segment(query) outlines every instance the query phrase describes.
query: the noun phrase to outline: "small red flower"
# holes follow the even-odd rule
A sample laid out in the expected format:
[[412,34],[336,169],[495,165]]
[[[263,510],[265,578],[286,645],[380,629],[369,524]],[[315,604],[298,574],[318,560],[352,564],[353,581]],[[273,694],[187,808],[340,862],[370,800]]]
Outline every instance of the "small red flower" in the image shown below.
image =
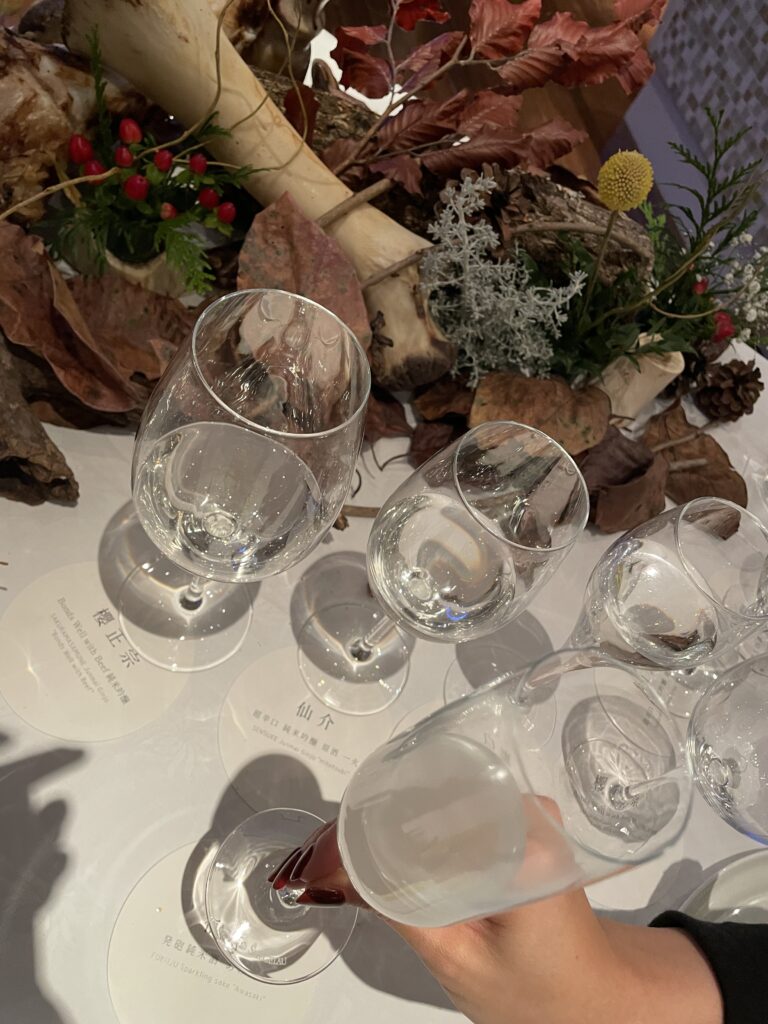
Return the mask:
[[450,19],[450,14],[442,9],[439,0],[400,0],[395,18],[397,25],[407,31],[413,30],[419,21],[431,21],[439,23],[444,23]]
[[160,218],[164,220],[173,219],[178,215],[178,211],[174,205],[168,202],[163,202],[160,207]]
[[134,174],[125,180],[122,187],[126,197],[134,201],[144,201],[147,197],[149,190],[150,184],[147,178],[139,174]]
[[189,159],[189,168],[195,173],[200,175],[204,174],[208,166],[208,162],[205,156],[201,153],[193,153]]
[[715,329],[711,339],[715,342],[721,342],[726,341],[733,336],[736,332],[735,326],[729,313],[725,311],[720,310],[714,313]]
[[94,175],[106,173],[106,167],[97,159],[92,159],[85,162],[82,169],[84,175]]
[[220,204],[217,208],[217,218],[223,223],[228,224],[232,223],[236,215],[236,208],[235,204],[229,201],[227,201]]
[[197,199],[199,203],[203,208],[211,210],[216,208],[219,204],[219,196],[213,188],[205,187],[198,192]]
[[68,148],[69,157],[72,162],[78,164],[83,164],[87,161],[92,159],[94,154],[93,148],[91,142],[84,136],[80,134],[73,134],[70,138]]
[[697,295],[702,295],[707,292],[709,287],[709,283],[707,278],[701,278],[696,281],[693,286],[693,292]]
[[134,159],[133,155],[128,147],[124,145],[120,145],[115,148],[114,156],[115,164],[120,167],[126,168],[132,166]]
[[140,126],[136,120],[132,118],[124,118],[119,122],[118,132],[120,139],[124,144],[128,144],[140,142],[142,138],[142,131]]
[[170,150],[165,149],[161,149],[154,154],[153,158],[153,162],[156,168],[162,172],[167,172],[171,167],[173,160],[173,155]]

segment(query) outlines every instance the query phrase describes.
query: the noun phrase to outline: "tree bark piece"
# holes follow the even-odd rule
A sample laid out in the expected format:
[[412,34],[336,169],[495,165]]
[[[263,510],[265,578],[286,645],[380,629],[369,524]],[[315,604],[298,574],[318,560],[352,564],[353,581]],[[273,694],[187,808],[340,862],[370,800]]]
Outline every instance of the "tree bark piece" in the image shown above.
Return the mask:
[[46,500],[73,502],[78,498],[78,487],[71,469],[55,444],[50,440],[38,418],[28,405],[24,397],[15,364],[4,339],[0,334],[0,496],[30,504],[39,504]]
[[[262,168],[248,179],[246,187],[263,205],[269,205],[287,190],[305,215],[315,220],[352,194],[301,139],[270,99],[254,75],[225,37],[220,38],[221,93],[216,97],[216,60],[217,20],[203,0],[156,0],[151,4],[127,0],[67,0],[65,36],[68,46],[81,53],[87,50],[89,31],[98,28],[105,62],[188,127],[206,115],[215,99],[218,123],[232,131],[212,141],[210,149],[225,162]],[[433,322],[420,294],[418,268],[413,266],[365,291],[370,316],[383,313],[386,334],[394,344],[373,349],[372,366],[379,381],[391,388],[416,386],[439,377],[451,366],[454,350]],[[350,257],[361,281],[430,244],[368,205],[356,208],[329,230]]]

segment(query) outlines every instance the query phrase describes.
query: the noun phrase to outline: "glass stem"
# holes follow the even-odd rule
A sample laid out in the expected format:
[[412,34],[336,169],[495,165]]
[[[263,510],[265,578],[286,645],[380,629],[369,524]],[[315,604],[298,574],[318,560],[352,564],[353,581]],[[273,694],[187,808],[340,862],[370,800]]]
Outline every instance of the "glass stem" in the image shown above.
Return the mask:
[[683,765],[678,765],[663,774],[644,781],[628,785],[617,784],[611,787],[609,793],[611,804],[616,808],[620,809],[634,802],[644,794],[669,781],[685,777],[688,769]]
[[395,622],[383,615],[380,620],[376,623],[362,636],[352,641],[349,646],[348,652],[353,660],[360,661],[367,661],[371,656],[376,646],[387,640],[396,630]]
[[192,577],[191,581],[180,597],[180,603],[183,609],[187,611],[197,611],[201,606],[204,599],[204,588],[207,581],[201,577]]

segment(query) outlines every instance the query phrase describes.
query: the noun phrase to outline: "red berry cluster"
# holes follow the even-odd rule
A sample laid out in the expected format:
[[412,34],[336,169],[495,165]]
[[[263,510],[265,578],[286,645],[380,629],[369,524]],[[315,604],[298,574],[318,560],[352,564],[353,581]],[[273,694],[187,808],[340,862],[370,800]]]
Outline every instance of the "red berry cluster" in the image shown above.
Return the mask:
[[[114,165],[122,169],[130,168],[142,155],[138,148],[143,139],[143,130],[135,119],[127,117],[120,120],[118,128],[119,143],[115,148],[113,154]],[[95,157],[93,147],[88,138],[81,134],[73,134],[69,140],[68,153],[72,163],[79,165],[83,175],[92,176],[105,174],[107,169],[102,162]],[[210,186],[203,186],[197,192],[197,201],[201,208],[208,211],[216,210],[217,219],[224,224],[232,223],[237,213],[235,204],[229,201],[221,202],[218,192]],[[122,180],[122,191],[127,198],[136,202],[146,201],[152,187],[146,175],[136,172]],[[172,170],[174,163],[183,168],[183,162],[175,158],[171,150],[163,148],[153,151],[152,160],[155,168],[164,174]],[[188,159],[187,167],[194,175],[201,176],[207,172],[208,162],[204,154],[195,151]],[[176,208],[171,202],[161,202],[158,215],[164,220],[172,219],[179,214]]]

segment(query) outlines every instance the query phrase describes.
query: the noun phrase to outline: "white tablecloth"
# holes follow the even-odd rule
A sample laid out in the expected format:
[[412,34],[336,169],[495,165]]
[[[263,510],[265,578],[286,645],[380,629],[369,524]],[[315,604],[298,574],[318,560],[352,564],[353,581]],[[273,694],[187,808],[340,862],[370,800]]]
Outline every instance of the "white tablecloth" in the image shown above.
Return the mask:
[[[291,609],[296,619],[296,590],[318,559],[363,552],[370,521],[352,519],[346,532],[333,532],[303,564],[260,585],[255,596],[253,626],[241,651],[219,668],[191,675],[176,701],[150,724],[123,738],[93,743],[66,742],[36,730],[0,699],[0,1022],[10,1024],[114,1024],[118,1017],[110,997],[107,967],[110,938],[124,902],[139,879],[173,850],[199,841],[215,823],[220,832],[248,816],[248,807],[230,788],[218,742],[220,712],[232,684],[252,665],[254,695],[260,686],[258,667],[272,651],[296,649]],[[50,432],[65,453],[80,481],[81,497],[76,508],[0,503],[0,589],[0,616],[36,580],[60,566],[97,561],[101,535],[110,519],[128,502],[132,438],[108,433],[87,433],[54,428]],[[253,1019],[342,1022],[432,1021],[448,1008],[447,1000],[409,951],[386,927],[369,918],[361,920],[344,956],[303,988],[300,1000],[289,988],[261,985],[254,999]],[[714,865],[756,846],[724,824],[697,795],[685,834],[669,856],[596,888],[592,900],[602,907],[615,907],[626,919],[644,922],[665,908],[676,906]],[[587,530],[562,567],[520,619],[499,640],[529,658],[563,643],[570,632],[588,573],[611,539]],[[768,398],[763,397],[755,414],[714,432],[749,483],[751,509],[765,519],[768,509],[760,493],[760,473],[767,473]],[[455,648],[419,640],[415,645],[409,681],[384,732],[409,713],[440,701],[445,673],[455,655]],[[367,451],[361,461],[363,484],[355,502],[375,506],[407,475],[407,463],[399,460],[380,472]],[[143,977],[141,966],[112,960],[110,968],[122,987],[163,984]],[[185,1024],[184,1010],[149,1012],[141,1024]],[[285,783],[276,777],[266,779],[261,803],[285,802]],[[339,792],[315,795],[313,810],[331,814]],[[391,440],[376,445],[381,461],[405,448],[405,441]],[[372,728],[360,719],[338,717],[340,731]],[[300,697],[303,687],[296,670],[285,682]],[[120,1024],[139,1024],[124,1010]],[[77,761],[60,751],[81,752]]]

